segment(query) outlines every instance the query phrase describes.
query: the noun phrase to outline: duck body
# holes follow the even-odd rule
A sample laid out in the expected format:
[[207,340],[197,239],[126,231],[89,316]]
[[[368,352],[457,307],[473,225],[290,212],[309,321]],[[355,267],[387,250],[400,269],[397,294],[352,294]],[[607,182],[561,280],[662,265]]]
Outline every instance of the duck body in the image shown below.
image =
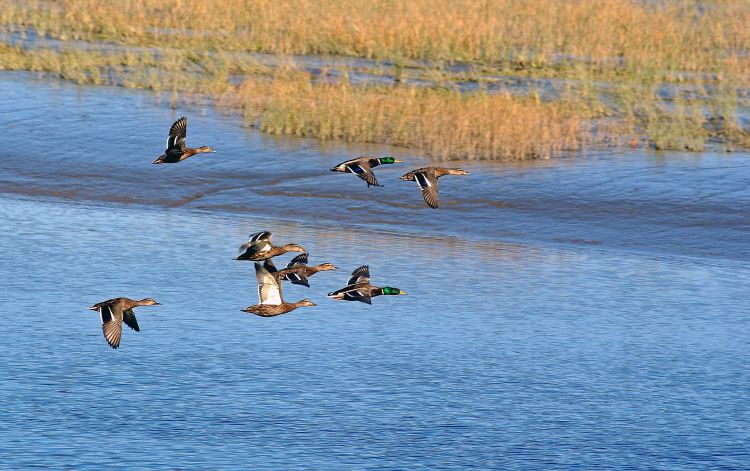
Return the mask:
[[383,187],[378,182],[376,177],[372,169],[382,164],[393,164],[402,162],[390,156],[377,158],[364,156],[358,158],[352,159],[341,163],[330,169],[330,171],[348,173],[352,173],[356,175],[361,179],[366,182],[368,187],[373,186]]
[[293,284],[301,285],[309,287],[309,283],[308,278],[321,271],[334,270],[338,268],[329,263],[325,263],[314,266],[308,266],[308,253],[303,253],[293,258],[285,268],[276,272],[277,279],[290,281]]
[[438,178],[447,175],[468,175],[469,173],[459,168],[429,167],[423,167],[409,172],[400,177],[401,180],[408,181],[416,181],[421,191],[424,200],[431,208],[435,209],[439,207],[438,190]]
[[292,251],[299,252],[305,254],[307,253],[304,248],[296,244],[287,244],[283,246],[274,246],[272,243],[272,232],[265,231],[251,234],[248,241],[240,246],[239,255],[234,259],[238,260],[261,261],[267,260],[279,255]]
[[196,148],[188,148],[185,143],[187,126],[187,117],[181,117],[171,126],[167,142],[167,147],[164,153],[152,162],[153,164],[174,163],[180,162],[190,157],[200,153],[214,153],[215,151],[209,146],[203,146]]
[[136,307],[142,306],[161,305],[151,298],[145,298],[141,300],[135,300],[124,297],[119,297],[98,303],[88,308],[90,310],[98,311],[100,315],[104,337],[110,347],[114,349],[119,348],[122,334],[122,324],[123,322],[136,332],[140,331],[138,323],[133,310]]
[[327,294],[329,297],[335,300],[346,301],[358,301],[372,305],[372,298],[383,295],[405,295],[406,293],[398,288],[390,287],[380,287],[369,284],[370,277],[369,272],[369,268],[366,264],[353,271],[345,287]]
[[274,274],[276,270],[271,261],[267,260],[262,265],[259,261],[255,263],[256,277],[258,281],[258,294],[259,300],[258,304],[250,306],[241,311],[251,313],[261,317],[272,317],[287,313],[304,306],[316,306],[310,300],[306,299],[291,303],[283,300],[280,281]]

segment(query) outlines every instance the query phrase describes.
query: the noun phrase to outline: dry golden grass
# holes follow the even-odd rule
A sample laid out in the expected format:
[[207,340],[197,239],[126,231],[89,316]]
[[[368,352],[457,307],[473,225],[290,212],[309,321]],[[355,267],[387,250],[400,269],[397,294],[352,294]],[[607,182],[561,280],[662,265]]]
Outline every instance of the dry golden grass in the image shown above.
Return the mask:
[[245,81],[231,97],[230,103],[243,109],[248,122],[257,124],[262,130],[270,133],[317,137],[324,140],[383,143],[414,148],[439,159],[472,158],[513,160],[533,158],[547,158],[567,149],[580,149],[590,137],[588,116],[580,108],[568,103],[547,103],[531,98],[518,98],[506,94],[462,93],[455,91],[408,87],[354,87],[346,82],[333,84],[313,84],[305,74],[297,73],[293,79],[287,73],[271,81],[252,79]]
[[0,24],[29,26],[62,38],[113,39],[133,44],[176,45],[194,49],[248,50],[284,54],[336,54],[389,59],[421,59],[513,64],[524,67],[544,67],[568,58],[590,61],[593,66],[606,68],[621,65],[692,71],[732,69],[733,73],[749,75],[750,61],[746,53],[750,48],[750,3],[745,0],[699,1],[682,0],[651,2],[636,0],[399,0],[385,1],[359,0],[61,0],[0,0]]
[[[30,51],[0,46],[0,69],[49,71],[79,83],[110,84],[170,91],[174,101],[187,94],[203,94],[218,98],[217,104],[241,110],[247,122],[268,132],[414,147],[437,158],[521,159],[550,157],[566,149],[579,149],[591,144],[647,143],[658,149],[702,150],[711,137],[731,148],[750,148],[750,132],[742,126],[737,111],[749,107],[750,73],[750,2],[739,0],[716,1],[558,0],[301,0],[295,1],[243,0],[0,0],[0,29],[30,28],[61,39],[112,40],[127,45],[123,48],[82,50],[66,46],[61,50],[45,49],[43,41]],[[243,53],[249,50],[279,54],[332,54],[384,59],[395,65],[384,72],[436,82],[437,87],[389,86],[352,86],[346,79],[332,83],[318,81],[300,70],[270,67]],[[572,84],[562,95],[542,100],[533,88],[524,97],[507,93],[459,92],[453,83],[498,76],[565,77]],[[451,72],[444,63],[467,60],[473,66],[461,72]],[[366,73],[384,73],[373,65]],[[417,66],[414,60],[432,61]]]

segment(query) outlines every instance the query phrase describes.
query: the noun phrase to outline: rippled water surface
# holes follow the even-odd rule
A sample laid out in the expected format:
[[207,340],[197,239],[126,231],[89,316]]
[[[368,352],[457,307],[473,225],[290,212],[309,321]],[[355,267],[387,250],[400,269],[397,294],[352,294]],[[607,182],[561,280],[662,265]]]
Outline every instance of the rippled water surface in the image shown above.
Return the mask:
[[[750,460],[749,338],[750,248],[750,161],[747,154],[660,154],[600,155],[521,165],[459,163],[471,176],[441,178],[441,209],[426,208],[415,185],[396,178],[424,162],[404,150],[375,147],[320,146],[315,141],[271,138],[237,127],[235,118],[191,107],[174,111],[148,93],[111,88],[87,88],[25,74],[1,73],[0,78],[0,264],[0,467],[197,469],[516,469],[591,468],[708,469],[747,467]],[[285,286],[286,299],[310,298],[319,305],[267,320],[239,311],[257,300],[252,264],[231,260],[249,232],[272,229],[275,242],[296,242],[310,250],[312,263],[331,261],[343,270],[315,274],[309,287]],[[103,341],[98,315],[84,307],[117,295],[157,298],[164,305],[137,310],[141,332],[125,331],[121,349],[112,352]],[[374,298],[373,305],[329,301],[324,294],[341,286],[354,267],[368,262],[374,283],[400,287],[410,295]],[[190,117],[188,144],[214,146],[219,152],[174,165],[149,164],[161,152],[169,124],[183,113]],[[409,163],[375,169],[385,188],[369,188],[353,176],[329,173],[328,167],[363,152],[394,154]]]

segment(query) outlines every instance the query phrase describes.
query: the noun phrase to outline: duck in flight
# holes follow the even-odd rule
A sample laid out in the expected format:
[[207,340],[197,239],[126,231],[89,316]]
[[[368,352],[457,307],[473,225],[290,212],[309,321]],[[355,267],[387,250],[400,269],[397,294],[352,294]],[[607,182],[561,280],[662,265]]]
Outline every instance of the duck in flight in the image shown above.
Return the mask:
[[262,317],[271,317],[290,312],[300,307],[307,306],[317,306],[313,302],[308,299],[303,299],[297,302],[290,303],[283,300],[280,280],[273,274],[277,271],[270,260],[267,260],[263,263],[255,262],[256,277],[258,282],[258,293],[259,303],[241,310]]
[[124,323],[136,332],[140,331],[133,309],[139,306],[146,306],[161,305],[152,298],[145,298],[141,300],[134,300],[123,297],[119,297],[98,303],[88,308],[99,312],[101,318],[103,334],[105,339],[111,348],[116,349],[120,346],[122,331],[122,323]]
[[351,301],[359,301],[364,303],[371,304],[371,298],[382,295],[403,295],[407,294],[406,292],[394,287],[380,287],[374,286],[369,283],[370,277],[368,265],[363,265],[354,270],[347,282],[347,286],[334,292],[328,293],[328,296],[336,300]]
[[296,244],[287,244],[283,246],[274,246],[272,243],[272,232],[265,231],[251,234],[248,241],[240,246],[239,255],[236,260],[262,261],[292,251],[306,254],[307,252],[304,248]]
[[421,191],[425,202],[433,209],[438,208],[439,203],[438,198],[438,178],[447,175],[468,175],[469,173],[459,168],[427,167],[423,167],[412,171],[400,177],[401,180],[408,181],[416,181]]
[[364,156],[353,159],[340,163],[329,170],[336,172],[353,173],[366,182],[368,186],[382,186],[378,182],[372,169],[382,164],[390,164],[401,163],[401,161],[389,156],[387,157],[374,158]]
[[187,127],[187,118],[183,116],[173,123],[169,131],[167,143],[167,147],[164,154],[160,156],[152,162],[153,164],[172,163],[180,162],[194,155],[201,153],[214,153],[215,151],[209,146],[204,146],[196,148],[192,148],[186,147],[185,143]]
[[282,280],[282,279],[290,281],[293,284],[301,285],[309,287],[308,277],[309,277],[321,271],[337,270],[337,267],[330,263],[325,263],[314,266],[308,266],[308,253],[303,253],[291,259],[286,268],[279,270],[276,274],[277,279]]

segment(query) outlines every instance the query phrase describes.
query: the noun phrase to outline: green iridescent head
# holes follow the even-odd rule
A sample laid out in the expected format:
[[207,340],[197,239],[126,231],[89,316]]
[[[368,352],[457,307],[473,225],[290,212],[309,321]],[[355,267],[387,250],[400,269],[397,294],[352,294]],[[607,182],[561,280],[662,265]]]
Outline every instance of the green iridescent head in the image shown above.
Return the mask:
[[385,156],[387,157],[382,157],[377,160],[382,164],[388,164],[401,163],[401,161],[396,159],[395,158],[390,156]]
[[406,292],[394,287],[384,287],[382,288],[384,296],[385,295],[403,295],[407,294]]

